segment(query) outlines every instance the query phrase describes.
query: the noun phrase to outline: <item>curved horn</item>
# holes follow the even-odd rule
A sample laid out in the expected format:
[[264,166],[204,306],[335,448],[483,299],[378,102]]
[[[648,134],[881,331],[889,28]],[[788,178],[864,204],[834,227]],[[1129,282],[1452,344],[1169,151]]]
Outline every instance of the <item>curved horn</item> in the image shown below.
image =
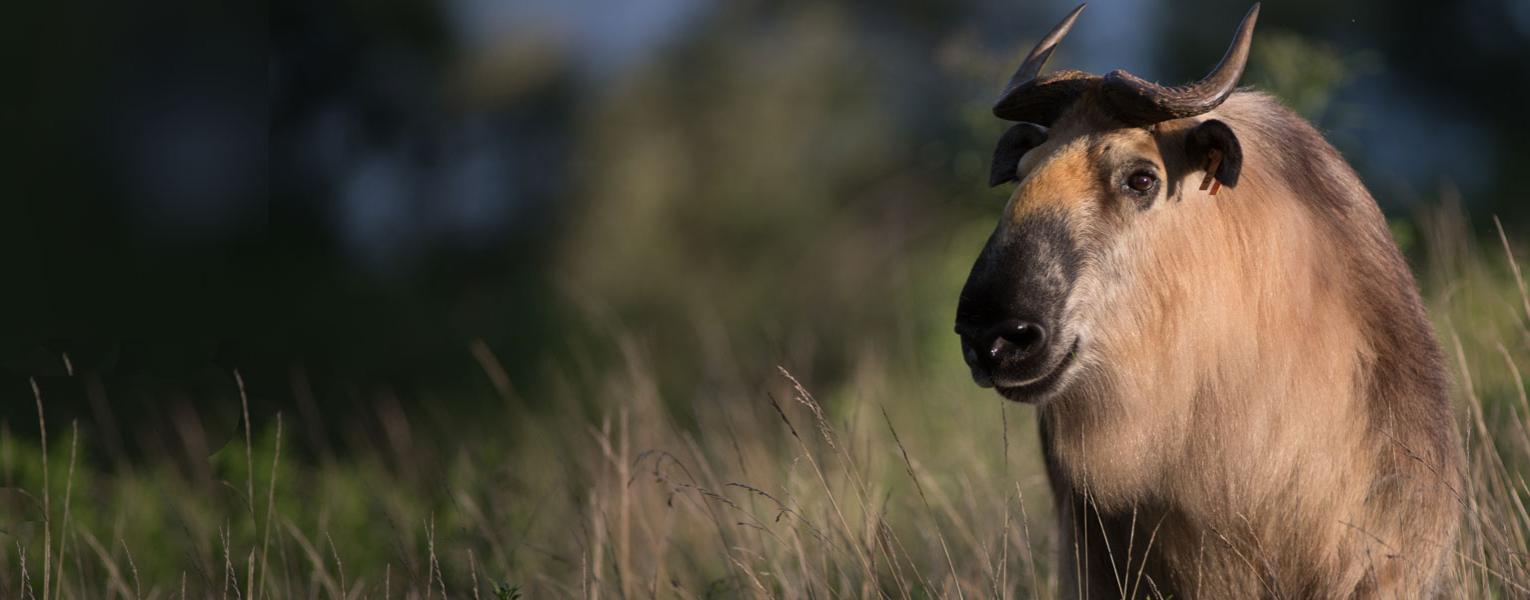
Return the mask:
[[1058,44],[1068,33],[1087,3],[1083,3],[1078,6],[1062,19],[1031,51],[1010,79],[1000,100],[1014,89],[1037,77],[1050,57]]
[[1062,19],[1030,52],[1012,76],[996,102],[993,111],[996,116],[1004,119],[1039,122],[1046,119],[1036,118],[1038,110],[1045,117],[1060,110],[1053,107],[1063,100],[1067,100],[1076,95],[1077,85],[1051,86],[1057,80],[1076,80],[1080,74],[1071,72],[1059,73],[1060,77],[1050,77],[1038,80],[1038,76],[1060,41],[1065,37],[1087,4],[1078,6]]
[[1235,89],[1246,64],[1260,7],[1256,2],[1244,17],[1229,48],[1219,63],[1206,77],[1192,84],[1170,87],[1144,80],[1123,70],[1116,70],[1105,76],[1101,88],[1117,116],[1130,123],[1147,124],[1200,115],[1213,110],[1225,101]]

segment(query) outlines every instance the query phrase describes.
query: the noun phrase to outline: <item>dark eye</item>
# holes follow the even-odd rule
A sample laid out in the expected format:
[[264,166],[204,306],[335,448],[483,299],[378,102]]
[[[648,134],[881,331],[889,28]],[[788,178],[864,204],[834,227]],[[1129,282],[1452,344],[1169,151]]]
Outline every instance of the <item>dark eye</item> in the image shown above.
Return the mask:
[[1144,171],[1138,171],[1129,176],[1126,183],[1127,187],[1133,191],[1144,194],[1152,191],[1156,188],[1158,181],[1157,177],[1152,173]]

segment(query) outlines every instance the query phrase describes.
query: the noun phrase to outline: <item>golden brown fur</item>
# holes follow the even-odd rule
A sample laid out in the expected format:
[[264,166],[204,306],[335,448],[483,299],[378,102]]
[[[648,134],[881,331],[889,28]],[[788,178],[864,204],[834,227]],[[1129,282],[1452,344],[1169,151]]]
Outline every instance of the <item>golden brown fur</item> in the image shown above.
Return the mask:
[[[1064,214],[1085,262],[1065,307],[1067,335],[1087,340],[1059,395],[1043,404],[1038,414],[1064,532],[1062,554],[1084,597],[1171,595],[1175,598],[1416,598],[1431,595],[1448,560],[1457,528],[1459,455],[1441,358],[1411,276],[1375,203],[1348,165],[1306,122],[1263,94],[1240,91],[1209,115],[1142,128],[1120,128],[1086,95],[1052,127],[1048,141],[1021,160],[1021,180],[999,230],[1039,213]],[[1205,119],[1219,119],[1231,126],[1244,148],[1242,181],[1213,197],[1198,189],[1202,165],[1183,164],[1183,132]],[[1099,166],[1126,155],[1149,156],[1165,171],[1166,196],[1148,208],[1125,206],[1106,197]]]

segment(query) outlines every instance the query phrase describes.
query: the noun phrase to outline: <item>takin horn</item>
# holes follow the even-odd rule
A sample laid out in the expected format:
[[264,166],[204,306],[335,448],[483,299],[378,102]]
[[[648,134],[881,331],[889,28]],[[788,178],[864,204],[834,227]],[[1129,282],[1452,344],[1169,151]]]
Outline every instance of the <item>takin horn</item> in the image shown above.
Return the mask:
[[1088,87],[1098,80],[1096,76],[1076,71],[1063,71],[1042,77],[1040,72],[1060,41],[1068,32],[1087,4],[1080,4],[1059,22],[1031,51],[1010,79],[994,106],[993,114],[1001,119],[1049,125]]
[[1170,87],[1147,81],[1123,70],[1116,70],[1103,77],[1102,90],[1114,114],[1130,124],[1143,125],[1204,114],[1216,108],[1226,100],[1234,91],[1246,65],[1260,5],[1256,2],[1243,19],[1230,46],[1219,63],[1206,77],[1192,84]]

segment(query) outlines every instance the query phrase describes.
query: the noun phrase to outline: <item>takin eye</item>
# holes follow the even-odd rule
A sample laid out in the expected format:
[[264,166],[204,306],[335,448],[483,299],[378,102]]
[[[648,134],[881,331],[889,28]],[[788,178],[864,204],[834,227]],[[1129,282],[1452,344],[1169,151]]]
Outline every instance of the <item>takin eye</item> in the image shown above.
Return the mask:
[[1133,192],[1144,195],[1150,194],[1156,190],[1159,181],[1156,175],[1148,171],[1136,171],[1127,178],[1126,183],[1126,187]]

